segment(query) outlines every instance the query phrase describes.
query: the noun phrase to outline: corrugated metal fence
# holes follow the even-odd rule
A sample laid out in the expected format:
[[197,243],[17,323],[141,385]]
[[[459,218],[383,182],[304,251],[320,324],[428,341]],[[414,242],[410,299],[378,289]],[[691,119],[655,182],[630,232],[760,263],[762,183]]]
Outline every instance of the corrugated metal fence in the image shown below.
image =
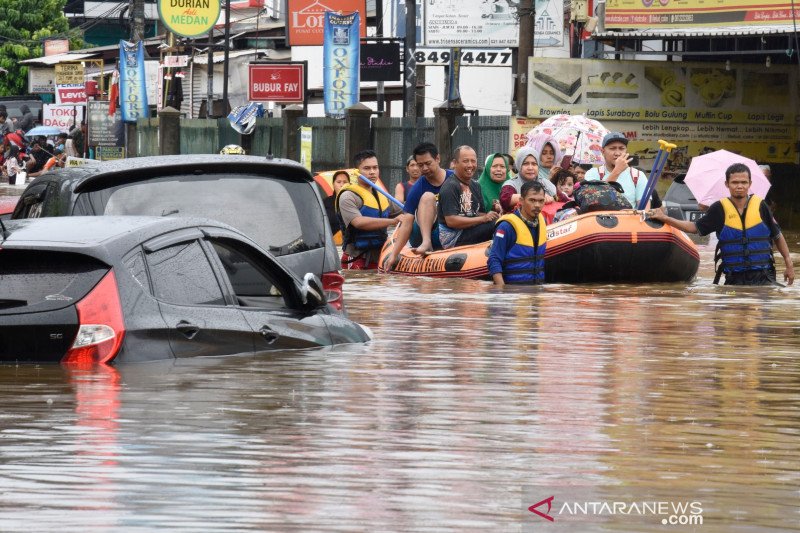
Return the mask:
[[[382,179],[387,186],[392,188],[405,177],[405,162],[416,145],[425,141],[434,141],[434,118],[409,119],[405,118],[377,117],[372,119],[372,146],[377,153],[381,164]],[[456,128],[451,134],[454,147],[466,144],[475,148],[479,159],[479,167],[483,167],[483,157],[492,152],[507,152],[509,144],[509,116],[465,116],[458,119]],[[312,157],[312,172],[349,167],[349,162],[345,161],[345,121],[322,117],[300,118],[299,126],[311,126],[313,134]],[[181,154],[216,153],[226,144],[240,144],[239,135],[231,128],[227,118],[211,119],[181,119]],[[266,155],[270,150],[274,157],[282,157],[283,120],[279,118],[264,118],[257,121],[248,153],[255,155]],[[158,119],[141,119],[137,124],[137,136],[140,156],[158,154]],[[448,166],[450,154],[441,154],[442,166]]]

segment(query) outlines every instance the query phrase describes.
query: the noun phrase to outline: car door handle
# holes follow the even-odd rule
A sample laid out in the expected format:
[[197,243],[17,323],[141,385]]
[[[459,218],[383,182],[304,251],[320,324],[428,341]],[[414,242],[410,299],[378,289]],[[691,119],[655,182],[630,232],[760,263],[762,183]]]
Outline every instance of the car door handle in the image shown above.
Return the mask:
[[190,340],[194,338],[201,329],[197,326],[185,321],[181,321],[176,325],[176,329],[183,334],[186,338]]
[[264,325],[259,331],[261,335],[267,342],[267,344],[272,344],[278,339],[280,335],[269,327]]

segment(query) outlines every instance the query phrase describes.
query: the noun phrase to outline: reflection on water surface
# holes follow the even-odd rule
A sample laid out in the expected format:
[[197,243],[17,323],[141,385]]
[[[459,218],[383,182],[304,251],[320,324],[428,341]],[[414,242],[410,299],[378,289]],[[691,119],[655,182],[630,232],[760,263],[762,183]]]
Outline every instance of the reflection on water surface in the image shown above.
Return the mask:
[[[797,528],[800,497],[800,366],[798,362],[797,288],[733,289],[711,285],[710,250],[704,249],[700,278],[691,285],[625,286],[556,286],[500,291],[483,282],[352,275],[345,287],[350,316],[372,328],[377,338],[372,344],[258,356],[134,365],[100,371],[65,370],[57,367],[0,366],[0,522],[3,530],[141,530],[169,529],[287,531],[513,531],[540,525],[525,508],[554,493],[558,502],[590,489],[596,497],[611,498],[622,488],[667,498],[702,501],[705,524],[696,531],[776,531]],[[586,522],[579,530],[661,531],[665,527],[651,517],[631,517],[612,522]]]

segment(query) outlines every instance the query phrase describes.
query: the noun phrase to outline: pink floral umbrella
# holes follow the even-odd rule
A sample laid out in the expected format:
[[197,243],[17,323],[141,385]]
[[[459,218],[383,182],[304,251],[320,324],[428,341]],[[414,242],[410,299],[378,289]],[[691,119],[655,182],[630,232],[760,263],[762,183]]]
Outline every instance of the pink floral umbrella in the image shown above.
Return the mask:
[[562,153],[573,156],[573,162],[589,164],[600,164],[604,162],[601,146],[602,139],[609,131],[599,122],[582,115],[574,115],[560,114],[547,119],[535,127],[527,134],[529,147],[534,138],[538,135],[549,135],[558,143]]
[[684,182],[690,189],[698,203],[708,206],[721,199],[729,196],[730,192],[725,183],[725,170],[734,163],[741,163],[747,166],[751,175],[751,186],[749,192],[764,198],[771,187],[770,183],[754,160],[745,157],[725,150],[719,150],[699,156],[693,157],[685,178]]

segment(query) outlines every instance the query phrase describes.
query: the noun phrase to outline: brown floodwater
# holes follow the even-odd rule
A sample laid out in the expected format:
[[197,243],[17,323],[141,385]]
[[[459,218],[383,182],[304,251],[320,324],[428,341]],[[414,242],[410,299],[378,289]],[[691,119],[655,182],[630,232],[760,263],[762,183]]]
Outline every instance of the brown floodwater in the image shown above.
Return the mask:
[[[372,328],[376,339],[368,344],[240,357],[129,365],[92,371],[67,370],[57,366],[0,366],[0,530],[5,531],[446,531],[787,531],[800,529],[800,333],[797,288],[729,288],[711,285],[711,250],[703,246],[700,276],[691,284],[550,286],[499,291],[486,282],[349,274],[345,299],[352,318]],[[564,502],[623,502],[616,512],[566,516]],[[653,502],[695,502],[694,512],[631,513],[633,503]],[[552,523],[527,509],[552,495]],[[662,520],[694,520],[702,515],[703,526],[662,525]],[[790,248],[800,251],[798,234],[790,234]]]

